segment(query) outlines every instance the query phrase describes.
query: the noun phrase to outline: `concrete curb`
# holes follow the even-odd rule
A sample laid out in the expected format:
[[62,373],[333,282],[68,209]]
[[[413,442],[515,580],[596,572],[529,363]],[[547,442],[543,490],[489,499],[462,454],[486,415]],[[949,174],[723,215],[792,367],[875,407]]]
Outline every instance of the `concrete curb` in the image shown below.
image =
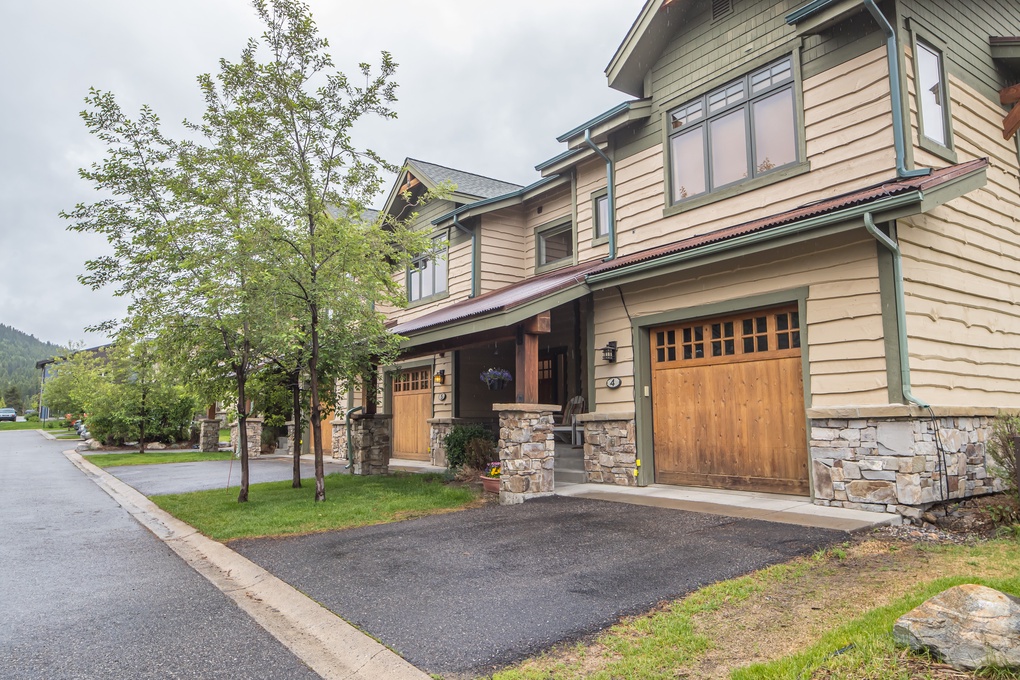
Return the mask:
[[228,597],[318,674],[330,680],[366,680],[380,678],[399,680],[428,680],[430,676],[275,576],[222,544],[200,534],[196,529],[165,512],[133,488],[85,460],[76,451],[65,451],[64,455],[137,520]]
[[56,440],[55,436],[41,429],[37,429],[36,432],[40,434],[45,438],[51,440]]

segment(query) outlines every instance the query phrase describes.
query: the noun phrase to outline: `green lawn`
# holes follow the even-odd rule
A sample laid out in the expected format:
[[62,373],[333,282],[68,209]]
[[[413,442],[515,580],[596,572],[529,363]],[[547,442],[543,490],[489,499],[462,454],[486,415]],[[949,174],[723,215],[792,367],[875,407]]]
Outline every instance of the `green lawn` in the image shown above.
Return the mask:
[[0,423],[0,432],[5,431],[16,431],[31,430],[46,429],[48,430],[63,429],[63,424],[58,425],[54,424],[49,427],[44,427],[43,423],[38,421],[34,422],[13,422],[5,421]]
[[191,493],[151,497],[157,505],[211,537],[223,541],[238,538],[301,534],[391,522],[463,508],[476,502],[480,493],[469,487],[448,484],[440,474],[401,474],[368,477],[334,474],[325,477],[326,502],[314,503],[314,480],[304,480],[302,489],[292,489],[291,481],[251,484],[248,503],[237,503],[238,487]]
[[167,451],[163,450],[143,453],[136,452],[124,453],[94,454],[83,456],[90,462],[101,468],[118,466],[195,462],[215,460],[227,460],[231,458],[231,452],[225,452]]
[[219,431],[219,442],[230,442],[231,437],[230,436],[230,428],[221,428]]

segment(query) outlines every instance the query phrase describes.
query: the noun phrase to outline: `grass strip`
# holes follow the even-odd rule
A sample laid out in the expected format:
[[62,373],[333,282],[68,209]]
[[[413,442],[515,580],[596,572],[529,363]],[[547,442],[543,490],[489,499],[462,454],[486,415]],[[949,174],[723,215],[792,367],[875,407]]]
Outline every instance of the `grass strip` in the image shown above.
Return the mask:
[[[956,575],[923,582],[906,595],[885,606],[874,609],[859,617],[824,634],[817,643],[798,653],[766,663],[756,664],[733,671],[730,677],[734,680],[770,680],[804,678],[891,680],[917,676],[905,666],[903,649],[894,644],[892,627],[899,617],[935,595],[953,586],[970,583],[987,586],[1015,596],[1020,596],[1020,544],[1013,541],[992,541],[974,546],[960,546],[932,547],[933,551],[967,558],[967,563],[975,567],[981,562],[998,562],[997,566],[1017,576],[989,579],[965,575]],[[980,673],[975,677],[1006,678],[1020,678],[1020,672],[989,669]],[[926,657],[916,656],[923,662]]]
[[85,459],[99,467],[104,468],[118,466],[149,465],[154,464],[180,463],[197,462],[219,460],[229,460],[233,454],[229,452],[170,451],[165,451],[142,452],[93,454],[84,456]]
[[302,534],[391,522],[464,508],[478,500],[478,492],[472,488],[448,484],[439,474],[397,474],[386,476],[358,477],[340,474],[325,476],[326,501],[314,503],[314,480],[305,480],[302,488],[293,489],[290,481],[251,484],[248,503],[237,503],[238,487],[151,497],[157,505],[212,538],[223,541],[233,539]]
[[46,427],[42,422],[38,421],[30,422],[16,422],[4,421],[0,423],[0,432],[7,431],[14,431],[37,430],[43,429],[48,430],[66,430],[61,420],[59,426],[55,424]]

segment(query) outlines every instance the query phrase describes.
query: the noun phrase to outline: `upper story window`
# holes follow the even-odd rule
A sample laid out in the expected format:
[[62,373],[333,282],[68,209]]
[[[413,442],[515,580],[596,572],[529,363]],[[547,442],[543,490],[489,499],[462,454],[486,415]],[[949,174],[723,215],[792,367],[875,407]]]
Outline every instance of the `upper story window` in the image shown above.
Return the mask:
[[536,231],[537,266],[538,268],[572,261],[574,253],[573,226],[571,221]]
[[917,53],[918,103],[921,115],[921,129],[923,136],[944,147],[948,147],[948,104],[944,73],[944,65],[941,51],[918,39],[916,43]]
[[606,238],[609,234],[609,208],[608,195],[604,194],[594,198],[594,225],[593,230],[595,239]]
[[413,302],[447,292],[448,272],[448,245],[445,237],[438,237],[433,240],[433,247],[431,251],[414,259],[407,273],[407,289],[409,302]]
[[798,162],[798,149],[793,62],[791,57],[786,57],[684,104],[668,114],[672,201],[676,203],[760,176]]

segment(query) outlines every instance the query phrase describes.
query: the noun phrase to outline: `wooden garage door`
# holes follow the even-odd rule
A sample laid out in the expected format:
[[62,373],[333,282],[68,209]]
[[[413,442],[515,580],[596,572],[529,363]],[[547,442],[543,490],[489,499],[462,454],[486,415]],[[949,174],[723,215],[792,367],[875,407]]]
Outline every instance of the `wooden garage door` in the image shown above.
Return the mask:
[[429,461],[429,427],[427,420],[432,417],[432,389],[430,368],[405,370],[394,378],[392,394],[393,426],[393,457]]
[[809,491],[799,325],[797,307],[786,307],[661,327],[651,330],[652,384],[655,482],[808,495]]

